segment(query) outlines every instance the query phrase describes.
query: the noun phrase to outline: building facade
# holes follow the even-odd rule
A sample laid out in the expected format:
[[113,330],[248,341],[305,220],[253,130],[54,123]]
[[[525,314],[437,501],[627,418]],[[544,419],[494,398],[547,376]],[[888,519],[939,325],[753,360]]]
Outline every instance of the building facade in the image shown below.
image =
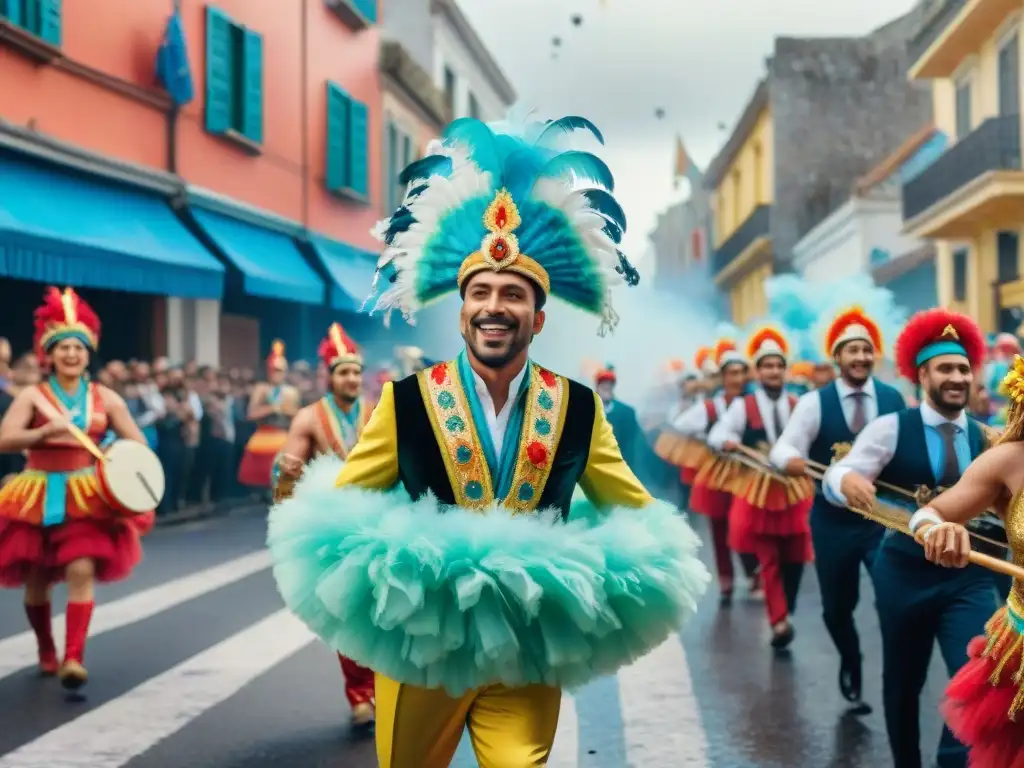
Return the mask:
[[932,85],[935,126],[950,137],[950,146],[936,162],[902,187],[904,222],[908,233],[934,242],[937,254],[937,292],[940,303],[971,313],[987,332],[1017,330],[1024,305],[1024,251],[1020,245],[1024,216],[1024,172],[1021,161],[1022,133],[1021,112],[1024,63],[1021,44],[1024,24],[1020,3],[1009,0],[976,0],[967,4],[950,0],[941,4],[911,44],[911,79]]

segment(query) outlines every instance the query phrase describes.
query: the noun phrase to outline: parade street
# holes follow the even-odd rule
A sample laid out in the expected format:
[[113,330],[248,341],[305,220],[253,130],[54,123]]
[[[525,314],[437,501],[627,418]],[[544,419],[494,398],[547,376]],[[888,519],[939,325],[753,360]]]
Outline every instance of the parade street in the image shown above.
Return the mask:
[[[69,700],[56,682],[36,676],[34,643],[26,627],[17,590],[0,592],[0,768],[221,768],[275,766],[358,768],[376,766],[372,737],[351,733],[336,660],[328,650],[282,608],[263,548],[264,516],[251,513],[157,531],[146,539],[146,558],[130,581],[101,588],[85,662],[91,677],[83,697]],[[874,713],[861,719],[845,713],[836,687],[836,661],[821,621],[816,582],[809,573],[796,616],[798,635],[790,658],[774,658],[768,647],[763,605],[739,599],[730,610],[719,610],[713,589],[685,632],[630,668],[565,697],[551,766],[674,768],[682,766],[821,768],[888,764],[889,758],[880,708],[880,655],[878,630],[871,603],[861,605],[860,624],[865,640],[866,700],[878,705]],[[934,658],[933,673],[923,701],[925,755],[933,754],[940,728],[936,707],[945,674]],[[476,765],[465,741],[454,764],[460,768]],[[56,620],[55,632],[63,645],[63,619]],[[59,592],[54,601],[58,614],[65,600]]]

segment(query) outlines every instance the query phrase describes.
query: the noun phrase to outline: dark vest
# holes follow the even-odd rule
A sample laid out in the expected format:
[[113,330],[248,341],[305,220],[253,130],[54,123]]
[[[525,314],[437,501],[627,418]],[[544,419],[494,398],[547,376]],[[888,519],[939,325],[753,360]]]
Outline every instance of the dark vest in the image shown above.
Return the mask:
[[[395,404],[398,450],[399,480],[413,499],[418,499],[429,490],[442,505],[454,505],[455,497],[446,469],[441,447],[437,443],[417,379],[414,374],[393,384]],[[569,379],[565,418],[549,477],[535,509],[557,508],[567,519],[573,494],[587,464],[595,417],[595,402],[593,390]]]
[[[754,394],[746,394],[744,398],[744,406],[746,414],[745,427],[741,440],[742,444],[748,447],[757,449],[762,444],[769,443],[768,436],[756,398]],[[795,396],[784,392],[782,396],[788,400],[791,415],[797,401]]]

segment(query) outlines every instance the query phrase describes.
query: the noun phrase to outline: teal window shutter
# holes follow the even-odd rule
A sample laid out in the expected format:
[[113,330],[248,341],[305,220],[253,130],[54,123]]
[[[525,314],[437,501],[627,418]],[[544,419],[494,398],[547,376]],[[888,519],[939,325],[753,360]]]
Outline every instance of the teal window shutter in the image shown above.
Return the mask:
[[261,35],[245,29],[243,58],[244,76],[244,106],[242,134],[254,142],[263,143],[263,41]]
[[403,168],[413,162],[412,151],[412,138],[408,134],[404,134],[402,148],[402,160]]
[[62,36],[62,0],[39,0],[38,10],[39,18],[38,36],[46,42],[56,47],[60,47]]
[[403,167],[399,167],[398,150],[398,133],[394,122],[389,121],[387,125],[387,154],[388,159],[385,190],[387,190],[386,208],[391,212],[398,208],[399,201],[398,177]]
[[369,128],[368,109],[366,105],[350,99],[349,130],[350,147],[348,188],[364,199],[369,196],[368,184],[369,168],[368,148],[369,138]]
[[327,116],[326,137],[325,184],[329,191],[338,191],[348,186],[349,171],[348,136],[350,98],[337,85],[327,82]]
[[214,7],[207,5],[206,21],[206,106],[205,110],[206,128],[210,133],[221,134],[231,129],[231,117],[233,70],[232,43],[232,24],[226,15]]
[[22,11],[22,0],[0,0],[0,14],[12,24],[18,26],[24,26],[25,20]]
[[375,24],[377,21],[377,0],[356,0],[356,5],[358,10],[370,24]]

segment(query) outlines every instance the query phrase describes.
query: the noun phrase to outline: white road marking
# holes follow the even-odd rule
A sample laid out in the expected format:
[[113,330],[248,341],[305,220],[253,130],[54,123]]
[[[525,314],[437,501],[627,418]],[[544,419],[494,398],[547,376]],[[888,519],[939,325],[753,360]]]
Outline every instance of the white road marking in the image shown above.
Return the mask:
[[[91,623],[90,636],[112,631],[149,618],[269,568],[271,564],[270,554],[264,550],[249,554],[193,574],[134,593],[108,604],[98,603]],[[37,664],[37,650],[34,635],[29,631],[0,640],[0,680],[25,668]],[[62,649],[65,632],[64,614],[54,617],[53,627],[58,649]]]
[[553,747],[547,764],[548,768],[576,768],[579,764],[579,724],[574,699],[572,695],[564,693],[562,698],[557,728]]
[[191,721],[227,699],[257,678],[314,641],[312,633],[286,610],[282,610],[143,684],[0,758],[0,768],[119,768],[180,730]]
[[708,752],[706,736],[697,705],[687,660],[680,637],[674,635],[661,646],[633,665],[620,671],[618,675],[619,692],[625,740],[628,768],[703,768],[708,765]]

